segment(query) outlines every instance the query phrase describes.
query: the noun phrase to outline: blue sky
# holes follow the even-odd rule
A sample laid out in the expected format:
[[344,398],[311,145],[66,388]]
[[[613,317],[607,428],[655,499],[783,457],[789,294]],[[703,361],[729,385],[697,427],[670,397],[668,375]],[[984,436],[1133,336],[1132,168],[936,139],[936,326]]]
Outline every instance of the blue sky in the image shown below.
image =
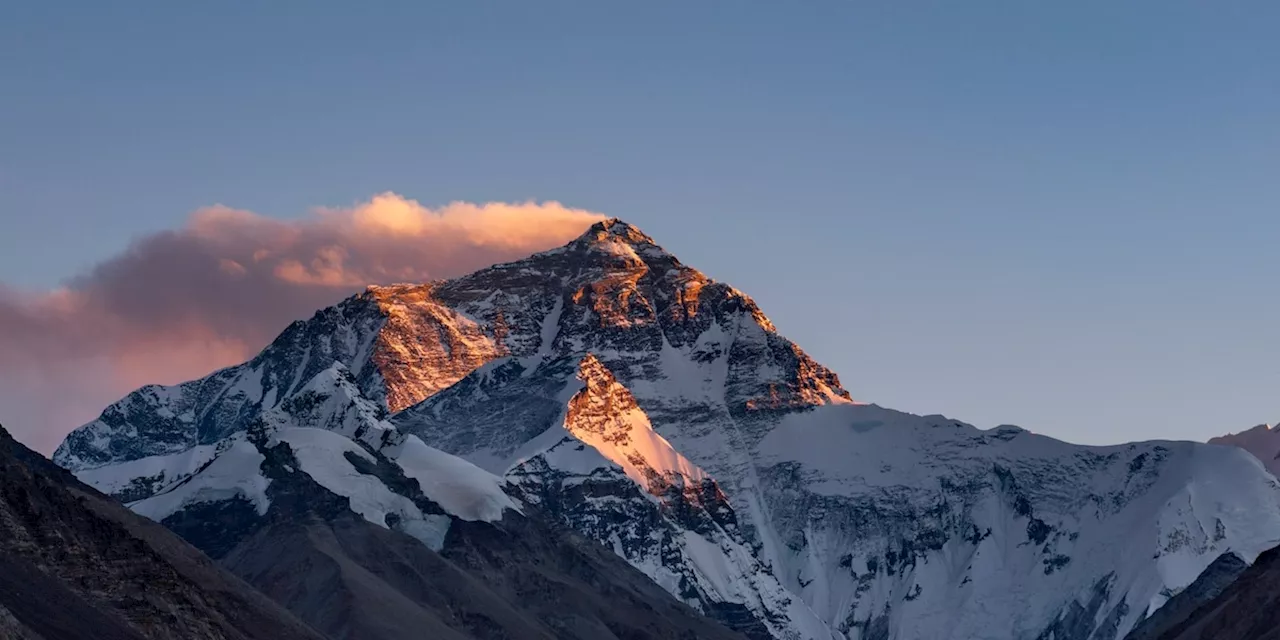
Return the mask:
[[5,8],[0,28],[0,284],[35,291],[48,289],[119,253],[141,235],[181,226],[193,210],[216,203],[292,218],[317,205],[345,206],[389,189],[427,203],[549,199],[627,219],[691,264],[754,295],[781,330],[838,372],[855,397],[915,412],[940,412],[987,427],[1008,422],[1076,442],[1206,437],[1280,418],[1275,247],[1280,237],[1280,37],[1280,5],[1268,2],[861,2],[695,3],[329,3],[33,3]]

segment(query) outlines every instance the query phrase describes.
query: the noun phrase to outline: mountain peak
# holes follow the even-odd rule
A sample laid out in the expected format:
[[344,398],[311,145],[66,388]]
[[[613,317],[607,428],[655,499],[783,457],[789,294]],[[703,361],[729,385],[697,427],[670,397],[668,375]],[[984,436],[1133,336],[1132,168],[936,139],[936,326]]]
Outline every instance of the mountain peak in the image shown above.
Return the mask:
[[612,254],[634,256],[635,259],[654,258],[671,260],[673,256],[656,243],[653,238],[643,232],[638,228],[618,218],[610,218],[595,223],[576,239],[568,244],[569,248],[578,247]]
[[635,245],[652,245],[656,244],[653,239],[638,228],[618,218],[609,218],[595,223],[579,237],[577,241],[590,243],[620,241]]

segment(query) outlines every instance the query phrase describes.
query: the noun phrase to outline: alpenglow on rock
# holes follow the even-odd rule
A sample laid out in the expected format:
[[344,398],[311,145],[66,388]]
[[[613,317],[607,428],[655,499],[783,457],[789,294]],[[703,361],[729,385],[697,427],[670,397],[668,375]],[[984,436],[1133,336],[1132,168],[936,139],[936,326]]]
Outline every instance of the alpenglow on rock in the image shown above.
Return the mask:
[[1280,429],[1268,424],[1262,424],[1241,432],[1224,435],[1210,439],[1208,444],[1216,444],[1239,447],[1257,457],[1273,475],[1280,475]]
[[563,247],[453,280],[371,289],[291,326],[255,359],[195,382],[138,390],[68,437],[55,458],[87,481],[141,505],[176,489],[224,442],[262,422],[346,423],[281,408],[301,403],[309,382],[339,362],[352,390],[367,398],[380,430],[342,432],[374,449],[409,437],[503,479],[513,507],[558,520],[612,550],[683,602],[752,638],[823,639],[991,638],[1117,640],[1229,550],[1250,563],[1280,533],[1280,488],[1258,461],[1240,450],[1182,442],[1149,442],[1107,447],[1076,446],[1007,426],[985,431],[941,416],[916,416],[853,401],[835,374],[783,337],[749,297],[688,267],[626,222],[609,219]]

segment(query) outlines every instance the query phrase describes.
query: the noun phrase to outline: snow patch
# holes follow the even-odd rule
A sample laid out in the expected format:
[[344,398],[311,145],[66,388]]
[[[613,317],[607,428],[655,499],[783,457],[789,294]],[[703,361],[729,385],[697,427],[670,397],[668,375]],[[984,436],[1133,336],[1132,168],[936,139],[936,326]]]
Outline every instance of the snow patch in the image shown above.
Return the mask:
[[423,513],[411,500],[390,490],[376,477],[360,473],[346,458],[346,454],[351,454],[372,462],[376,459],[367,451],[346,437],[326,430],[311,428],[290,427],[278,429],[273,435],[272,442],[286,442],[297,459],[301,469],[325,489],[349,499],[351,509],[368,521],[384,528],[396,528],[421,541],[436,552],[441,549],[450,524],[449,516]]
[[396,462],[408,477],[417,480],[424,494],[454,516],[471,521],[497,521],[502,519],[504,510],[509,509],[520,512],[520,508],[503,491],[505,481],[467,461],[426,445],[417,436],[409,435],[398,445],[385,449],[381,452]]
[[192,504],[221,501],[236,497],[243,497],[253,503],[259,515],[265,515],[270,504],[265,491],[271,482],[262,475],[260,467],[265,458],[253,444],[242,438],[236,438],[199,473],[164,493],[127,505],[134,511],[155,521],[160,521]]
[[146,457],[114,465],[76,471],[75,475],[81,481],[107,494],[114,494],[142,482],[147,483],[153,492],[159,492],[188,477],[215,457],[217,450],[216,445],[200,445],[178,453]]

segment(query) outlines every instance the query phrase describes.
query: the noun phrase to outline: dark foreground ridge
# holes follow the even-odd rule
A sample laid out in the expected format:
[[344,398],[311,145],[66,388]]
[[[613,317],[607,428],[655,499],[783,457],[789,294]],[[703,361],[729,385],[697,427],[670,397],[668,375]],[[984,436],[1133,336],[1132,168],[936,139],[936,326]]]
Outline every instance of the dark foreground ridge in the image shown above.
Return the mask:
[[206,556],[163,527],[126,509],[19,443],[0,426],[0,638],[32,640],[139,640],[144,639],[319,640],[322,636],[240,580],[219,568]]
[[1126,636],[1125,640],[1156,640],[1191,619],[1200,607],[1217,597],[1235,581],[1250,566],[1234,552],[1228,552],[1219,557],[1202,572],[1193,583],[1172,598],[1150,616],[1141,622]]
[[1197,609],[1183,621],[1159,636],[1159,640],[1280,640],[1280,546],[1260,554],[1257,560],[1215,598]]

